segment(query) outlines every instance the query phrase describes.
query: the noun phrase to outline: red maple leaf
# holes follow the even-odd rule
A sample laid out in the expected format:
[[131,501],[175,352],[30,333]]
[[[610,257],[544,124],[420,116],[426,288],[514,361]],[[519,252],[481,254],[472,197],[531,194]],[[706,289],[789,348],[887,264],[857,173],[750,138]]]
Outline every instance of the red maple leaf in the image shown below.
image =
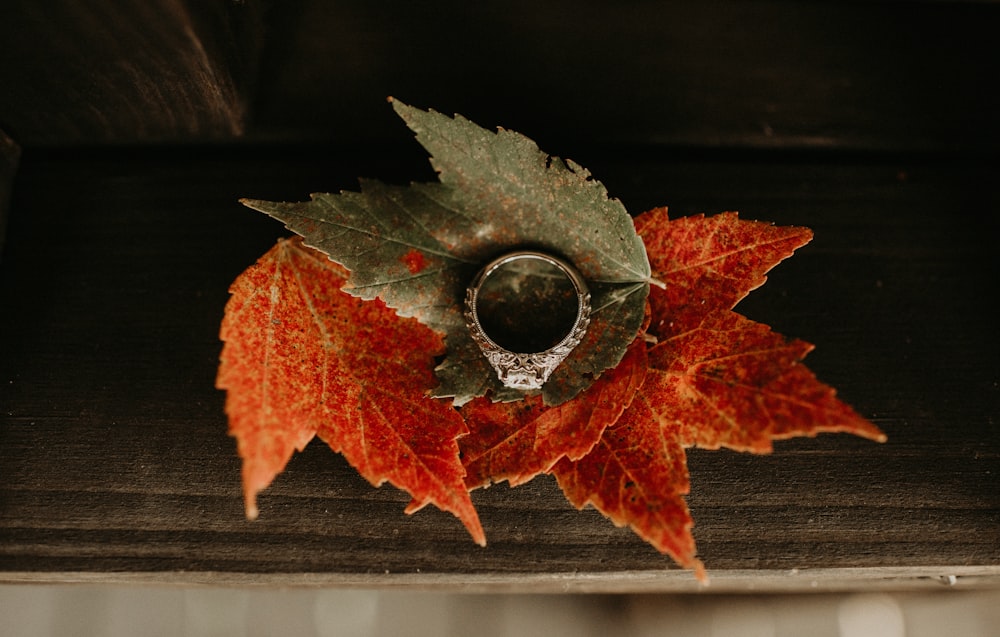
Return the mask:
[[804,228],[786,228],[740,220],[733,212],[710,218],[699,216],[669,221],[665,209],[657,209],[636,218],[636,226],[648,249],[654,276],[666,285],[650,293],[652,313],[651,331],[660,341],[648,351],[649,369],[636,398],[615,425],[608,427],[590,454],[577,461],[563,459],[552,470],[569,500],[578,507],[593,505],[618,525],[627,525],[662,552],[705,579],[690,532],[692,521],[682,497],[689,489],[684,446],[719,447],[762,453],[770,452],[772,439],[815,435],[821,432],[847,432],[883,442],[884,434],[840,400],[799,361],[813,348],[803,341],[789,340],[731,311],[732,306],[765,280],[765,273],[812,237]]
[[706,315],[716,310],[732,308],[751,291],[766,282],[766,272],[812,239],[812,233],[808,228],[776,226],[768,223],[740,220],[736,212],[726,212],[710,217],[698,215],[669,220],[666,208],[655,208],[635,218],[636,229],[645,244],[654,277],[665,284],[653,289],[649,297],[652,313],[651,332],[659,337],[665,337],[701,320]]
[[648,354],[651,373],[643,392],[658,396],[665,405],[658,411],[681,423],[680,434],[684,445],[711,448],[723,446],[744,451],[771,452],[771,440],[827,432],[846,432],[882,441],[884,434],[835,397],[835,390],[819,383],[809,370],[799,363],[814,346],[799,340],[787,341],[764,325],[754,323],[730,311],[747,294],[764,283],[769,270],[813,238],[811,230],[800,227],[783,227],[761,222],[741,220],[736,213],[729,212],[710,217],[700,215],[669,220],[666,208],[657,208],[635,218],[637,230],[646,244],[654,275],[666,284],[650,291],[651,331],[661,340]]
[[724,446],[735,450],[768,453],[772,450],[771,440],[800,436],[812,436],[822,432],[847,432],[883,442],[884,434],[835,396],[835,390],[821,383],[800,361],[814,346],[799,340],[790,340],[732,311],[719,311],[705,317],[700,325],[662,341],[649,351],[650,371],[642,391],[644,395],[656,398],[654,412],[658,418],[676,423],[677,434],[684,445],[714,449]]
[[619,526],[629,525],[642,537],[660,551],[669,554],[681,567],[694,569],[699,579],[705,580],[703,564],[695,557],[695,543],[690,531],[693,521],[683,497],[690,490],[685,454],[677,435],[675,424],[658,420],[647,396],[640,394],[615,424],[607,428],[590,453],[578,462],[564,457],[552,470],[562,490],[571,503],[580,509],[590,504]]
[[256,495],[282,471],[295,449],[301,450],[316,434],[344,456],[374,486],[387,480],[414,496],[408,513],[430,502],[456,515],[480,545],[486,539],[464,483],[465,473],[459,458],[457,439],[468,431],[450,401],[429,399],[426,394],[436,383],[433,373],[434,357],[445,352],[441,336],[414,320],[401,318],[379,301],[366,302],[340,291],[346,280],[346,270],[295,239],[281,241],[234,282],[221,329],[223,347],[217,385],[227,391],[226,409],[243,463],[243,481],[247,516],[257,517]]

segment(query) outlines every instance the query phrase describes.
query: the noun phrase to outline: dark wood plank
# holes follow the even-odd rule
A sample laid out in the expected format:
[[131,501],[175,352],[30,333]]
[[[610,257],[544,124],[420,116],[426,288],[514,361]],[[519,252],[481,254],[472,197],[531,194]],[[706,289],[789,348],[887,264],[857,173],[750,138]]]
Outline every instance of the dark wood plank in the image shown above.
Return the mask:
[[995,152],[1000,147],[999,98],[986,88],[1000,73],[1000,60],[991,46],[1000,22],[1000,7],[997,3],[797,0],[695,0],[610,3],[591,0],[468,2],[457,0],[424,4],[291,0],[271,12],[252,133],[270,138],[357,141],[395,139],[393,114],[377,106],[389,94],[421,107],[461,113],[482,124],[530,132],[544,147],[562,148],[579,141],[707,147],[788,147],[939,150],[968,147]]
[[0,86],[0,122],[21,145],[176,141],[233,137],[245,128],[246,94],[254,75],[259,33],[258,2],[190,2],[182,0],[78,2],[64,1],[40,3],[19,0],[5,3],[0,29]]
[[[542,589],[651,590],[670,586],[693,587],[693,581],[629,532],[615,528],[593,511],[575,512],[548,478],[512,490],[502,485],[474,493],[490,543],[485,550],[473,545],[456,519],[431,508],[405,517],[406,495],[391,488],[372,489],[340,458],[316,443],[297,456],[262,498],[259,521],[243,520],[235,445],[226,435],[221,393],[212,388],[220,345],[216,337],[229,282],[283,234],[279,225],[236,204],[239,195],[292,200],[312,191],[352,187],[356,174],[402,181],[430,174],[419,152],[362,153],[321,148],[243,150],[26,154],[18,175],[0,284],[0,579],[453,585],[510,586],[520,579]],[[997,339],[988,305],[995,286],[992,251],[997,229],[996,164],[890,158],[841,165],[816,156],[775,155],[754,161],[618,153],[603,148],[577,156],[632,210],[669,203],[677,215],[739,208],[748,217],[812,226],[818,237],[740,306],[741,312],[818,345],[809,366],[891,437],[884,446],[844,436],[782,442],[773,456],[691,451],[692,507],[701,557],[720,582],[763,587],[887,587],[951,575],[995,583],[1000,574],[1000,437],[995,421],[998,411]]]

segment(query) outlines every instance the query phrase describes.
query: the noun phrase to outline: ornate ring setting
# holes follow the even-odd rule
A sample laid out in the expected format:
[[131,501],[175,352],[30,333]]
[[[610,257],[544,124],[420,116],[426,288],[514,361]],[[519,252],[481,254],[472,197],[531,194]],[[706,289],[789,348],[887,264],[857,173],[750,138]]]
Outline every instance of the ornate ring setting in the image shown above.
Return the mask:
[[562,259],[534,250],[522,250],[503,255],[486,265],[476,276],[467,289],[465,304],[465,317],[471,336],[496,372],[504,386],[523,391],[539,390],[558,366],[582,340],[590,323],[590,294],[584,279],[574,267]]

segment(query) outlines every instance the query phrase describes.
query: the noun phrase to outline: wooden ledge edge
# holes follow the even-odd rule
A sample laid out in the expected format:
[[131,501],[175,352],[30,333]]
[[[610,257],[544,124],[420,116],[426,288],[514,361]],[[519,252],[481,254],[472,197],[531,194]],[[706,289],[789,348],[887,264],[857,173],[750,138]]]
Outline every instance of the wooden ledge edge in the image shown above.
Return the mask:
[[111,585],[257,587],[303,587],[405,590],[475,593],[610,593],[795,593],[898,592],[938,590],[1000,590],[1000,565],[982,566],[875,567],[773,570],[709,570],[710,586],[702,586],[688,571],[634,571],[607,573],[513,574],[381,573],[376,574],[334,573],[144,572],[0,572],[0,584],[106,584]]

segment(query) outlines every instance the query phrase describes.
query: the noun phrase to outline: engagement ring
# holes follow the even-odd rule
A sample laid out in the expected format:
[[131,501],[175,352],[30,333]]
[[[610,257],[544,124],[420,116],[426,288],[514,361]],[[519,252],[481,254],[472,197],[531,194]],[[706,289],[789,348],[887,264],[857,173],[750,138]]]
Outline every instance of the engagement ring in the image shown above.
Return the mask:
[[557,367],[582,340],[590,323],[590,294],[583,278],[574,267],[562,259],[537,251],[523,250],[506,254],[486,265],[477,275],[467,289],[465,316],[471,335],[506,387],[526,391],[540,389]]

